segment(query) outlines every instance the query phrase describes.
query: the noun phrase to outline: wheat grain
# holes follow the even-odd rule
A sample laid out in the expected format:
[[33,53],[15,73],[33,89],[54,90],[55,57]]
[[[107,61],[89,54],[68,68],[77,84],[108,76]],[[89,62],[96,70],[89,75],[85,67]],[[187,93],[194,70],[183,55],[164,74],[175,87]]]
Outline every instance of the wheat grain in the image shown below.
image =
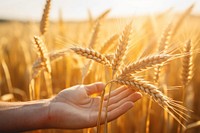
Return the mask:
[[107,59],[107,61],[108,59],[111,63],[114,56],[113,54],[105,54],[105,56]]

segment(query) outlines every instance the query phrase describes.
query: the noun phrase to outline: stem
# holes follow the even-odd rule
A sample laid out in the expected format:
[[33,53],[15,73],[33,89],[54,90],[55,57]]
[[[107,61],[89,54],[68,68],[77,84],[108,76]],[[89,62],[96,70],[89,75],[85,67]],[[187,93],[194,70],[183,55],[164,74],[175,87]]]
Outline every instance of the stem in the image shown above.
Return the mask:
[[111,92],[112,88],[112,84],[113,86],[112,82],[111,85],[109,89],[109,93],[106,107],[105,120],[105,124],[104,133],[107,133],[108,131],[108,108],[110,97]]
[[99,110],[97,124],[97,133],[100,133],[101,131],[101,126],[100,128],[101,122],[101,115],[103,103],[105,92],[105,91],[106,85],[101,95],[100,107]]
[[105,86],[105,87],[101,95],[101,98],[99,110],[97,124],[97,133],[100,133],[101,131],[101,126],[100,128],[101,122],[101,116],[103,104],[104,97],[105,93],[105,90],[106,86],[111,82],[108,82]]
[[45,71],[44,76],[45,80],[47,89],[48,97],[51,97],[53,94],[52,81],[51,77],[51,73],[46,73]]
[[146,120],[146,130],[145,128],[146,132],[147,133],[149,133],[150,123],[150,116],[152,104],[152,98],[150,98],[149,101],[147,113]]
[[[185,93],[186,87],[187,86],[183,85],[182,90],[181,99],[183,102],[184,105],[185,103],[185,95],[186,91]],[[179,133],[183,132],[182,126],[179,124],[177,129],[177,133]],[[180,117],[179,116],[180,121],[184,122],[182,118]]]
[[[108,131],[108,117],[107,119],[108,115],[107,112],[108,114],[108,108],[110,97],[111,92],[112,88],[112,84],[113,85],[112,83],[113,81],[108,82],[111,83],[111,85],[109,89],[108,99],[107,102],[105,116],[105,124],[104,133],[107,133]],[[115,71],[113,71],[112,74],[112,80],[115,74]]]

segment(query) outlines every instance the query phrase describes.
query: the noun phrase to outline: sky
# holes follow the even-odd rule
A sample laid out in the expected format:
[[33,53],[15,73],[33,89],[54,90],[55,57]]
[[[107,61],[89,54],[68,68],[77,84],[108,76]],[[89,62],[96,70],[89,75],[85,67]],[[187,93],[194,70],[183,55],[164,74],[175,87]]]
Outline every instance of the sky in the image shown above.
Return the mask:
[[[119,17],[145,14],[146,15],[152,14],[164,11],[172,7],[173,11],[179,12],[183,11],[193,3],[195,3],[195,7],[193,13],[200,15],[200,0],[52,0],[52,3],[50,13],[50,20],[57,20],[59,16],[59,11],[62,11],[62,15],[65,20],[82,20],[88,18],[88,10],[91,10],[92,16],[96,17],[104,11],[108,9],[112,9],[108,17]],[[0,0],[0,19],[10,19],[30,21],[33,20],[40,20],[42,15],[43,9],[45,4],[45,0]]]

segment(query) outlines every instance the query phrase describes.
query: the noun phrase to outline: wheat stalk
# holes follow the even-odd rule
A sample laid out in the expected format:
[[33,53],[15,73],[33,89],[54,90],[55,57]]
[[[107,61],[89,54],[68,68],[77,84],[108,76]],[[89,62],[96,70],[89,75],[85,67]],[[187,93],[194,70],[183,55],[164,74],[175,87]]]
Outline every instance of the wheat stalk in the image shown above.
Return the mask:
[[34,78],[39,74],[40,70],[37,68],[41,67],[45,69],[44,70],[48,72],[50,75],[51,71],[50,60],[48,56],[48,52],[46,46],[40,37],[36,36],[34,36],[35,45],[37,49],[37,53],[39,58],[40,58],[41,62],[40,65],[36,66],[33,65],[33,69],[32,67],[33,73],[32,78]]
[[182,76],[181,74],[182,80],[182,84],[185,88],[187,86],[191,78],[192,64],[192,51],[191,44],[191,40],[188,40],[185,45],[184,49],[184,53],[187,55],[184,57],[183,56],[182,65]]
[[171,39],[172,29],[172,24],[171,23],[167,25],[167,26],[164,30],[162,34],[158,43],[158,52],[164,51],[163,52],[165,53]]
[[98,21],[103,19],[110,13],[111,9],[107,9],[109,10],[106,10],[98,16],[94,22],[96,23]]
[[91,12],[92,11],[88,9],[87,11],[88,17],[88,21],[91,26],[93,25],[93,17]]
[[59,25],[59,34],[62,36],[66,35],[65,34],[65,30],[63,16],[61,8],[59,11],[59,23],[58,21]]
[[114,55],[114,57],[112,61],[113,76],[115,74],[118,69],[120,69],[120,65],[124,63],[121,62],[123,61],[125,57],[128,44],[130,35],[131,33],[132,27],[132,23],[128,23],[130,24],[126,25],[124,29],[122,34],[120,36],[117,49]]
[[[52,86],[51,73],[51,69],[50,60],[48,55],[48,51],[46,47],[46,46],[41,38],[37,36],[34,36],[35,45],[37,49],[37,53],[40,60],[39,64],[36,67],[35,63],[32,68],[32,77],[31,81],[29,85],[30,95],[31,95],[30,98],[34,98],[39,99],[40,97],[40,82],[39,84],[40,80],[38,76],[41,71],[44,70],[48,73],[46,74],[45,72],[44,76],[46,81],[47,86],[47,90],[48,94],[49,97],[53,95]],[[36,82],[37,80],[37,83],[34,83]],[[35,88],[36,85],[36,90]]]
[[148,67],[152,67],[158,64],[162,63],[166,61],[171,57],[173,56],[166,54],[158,54],[160,55],[155,55],[144,57],[146,58],[139,59],[139,60],[129,64],[130,65],[125,66],[121,71],[120,76],[123,77],[127,75],[128,74],[132,73],[136,73],[136,72],[144,70],[148,68]]
[[[187,90],[186,89],[191,77],[191,74],[192,70],[191,72],[192,60],[192,55],[191,44],[191,40],[188,40],[185,45],[184,48],[183,55],[185,55],[182,60],[182,71],[181,76],[183,89],[182,87],[182,96],[181,98],[183,99],[181,99],[184,103],[185,105],[185,98]],[[177,130],[178,133],[183,132],[180,130],[182,130],[180,126],[178,128],[178,132]]]
[[158,89],[155,85],[151,84],[144,80],[135,76],[133,77],[128,78],[130,79],[123,79],[119,77],[119,78],[117,77],[116,79],[112,80],[112,82],[116,82],[121,84],[130,86],[131,87],[135,87],[140,91],[147,94],[148,96],[152,97],[155,102],[156,102],[164,109],[170,114],[184,127],[185,127],[181,121],[179,120],[177,116],[180,116],[183,120],[188,121],[186,120],[190,117],[184,112],[186,112],[190,111],[183,106],[177,102],[166,96]]
[[110,50],[110,49],[118,38],[120,36],[117,34],[115,34],[111,36],[103,45],[100,50],[100,53],[105,53]]
[[44,7],[42,18],[40,24],[40,31],[41,35],[44,35],[46,33],[48,25],[49,20],[47,19],[49,19],[49,15],[51,3],[51,0],[46,0],[45,9]]
[[[171,39],[172,28],[172,24],[169,24],[164,30],[158,43],[158,49],[157,51],[158,53],[162,51],[164,53],[166,53],[166,50],[168,46]],[[154,81],[157,83],[159,79],[159,75],[161,70],[160,70],[163,65],[161,64],[159,65],[156,67],[155,66],[154,73]]]
[[[37,76],[41,71],[45,70],[46,63],[44,62],[42,58],[39,58],[33,63],[32,68],[34,72],[33,71],[33,76],[32,76],[33,78]],[[54,63],[52,62],[56,61],[66,55],[69,51],[69,49],[61,49],[63,50],[54,51],[47,54],[49,55],[47,55],[50,60],[50,63]]]
[[94,49],[84,48],[78,47],[74,47],[70,49],[72,50],[76,53],[85,57],[89,59],[91,59],[108,67],[111,67],[111,63],[107,59],[105,56],[98,52],[93,50]]
[[[167,53],[166,51],[168,47],[169,43],[171,39],[172,29],[172,25],[171,23],[167,25],[165,29],[164,29],[162,34],[158,42],[158,43],[157,53],[164,52],[162,53]],[[163,63],[162,63],[158,65],[154,68],[154,76],[153,78],[155,83],[158,84],[160,76],[161,69],[163,65]],[[150,121],[150,112],[152,104],[152,100],[150,99],[147,113],[146,128],[146,133],[149,133]],[[165,111],[164,114],[164,119],[167,119],[167,115]],[[165,92],[163,93],[167,95],[167,91],[163,91]]]
[[[114,57],[112,61],[112,79],[121,67],[123,64],[124,58],[125,58],[128,45],[130,34],[131,36],[132,26],[132,22],[131,22],[127,25],[126,25],[121,35],[120,36],[117,48],[115,52]],[[106,107],[105,120],[105,127],[104,132],[107,132],[108,128],[107,126],[108,120],[108,116],[107,118],[108,112],[107,114],[108,110],[108,106],[110,98],[111,91],[112,87],[112,83],[109,89],[108,99]],[[102,95],[101,99],[103,97]],[[103,94],[106,92],[102,93]],[[99,128],[99,125],[98,126]]]
[[[49,53],[48,52],[48,56],[49,58],[51,63],[55,61],[56,60],[57,60],[62,57],[66,55],[69,51],[68,49],[61,49],[63,50],[53,51]],[[39,58],[33,63],[33,66],[37,67],[38,66],[42,65],[42,60],[43,59]]]
[[180,17],[177,21],[176,24],[173,29],[172,34],[173,38],[175,36],[178,30],[181,26],[183,24],[184,20],[188,15],[189,17],[189,15],[192,11],[195,5],[196,4],[192,4],[192,5],[188,7],[185,11]]
[[93,29],[91,38],[88,46],[89,48],[93,48],[94,50],[95,46],[96,42],[97,43],[98,36],[100,29],[100,21],[97,21],[94,26]]

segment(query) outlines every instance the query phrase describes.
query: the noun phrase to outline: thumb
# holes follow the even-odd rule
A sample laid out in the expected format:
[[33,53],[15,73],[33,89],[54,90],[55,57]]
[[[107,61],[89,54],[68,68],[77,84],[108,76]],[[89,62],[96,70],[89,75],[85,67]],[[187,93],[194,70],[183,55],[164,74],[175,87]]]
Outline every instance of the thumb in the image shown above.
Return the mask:
[[104,90],[105,84],[101,82],[95,82],[97,83],[88,84],[90,85],[85,85],[85,89],[88,95],[91,95],[95,93],[99,93],[102,92],[103,88]]

